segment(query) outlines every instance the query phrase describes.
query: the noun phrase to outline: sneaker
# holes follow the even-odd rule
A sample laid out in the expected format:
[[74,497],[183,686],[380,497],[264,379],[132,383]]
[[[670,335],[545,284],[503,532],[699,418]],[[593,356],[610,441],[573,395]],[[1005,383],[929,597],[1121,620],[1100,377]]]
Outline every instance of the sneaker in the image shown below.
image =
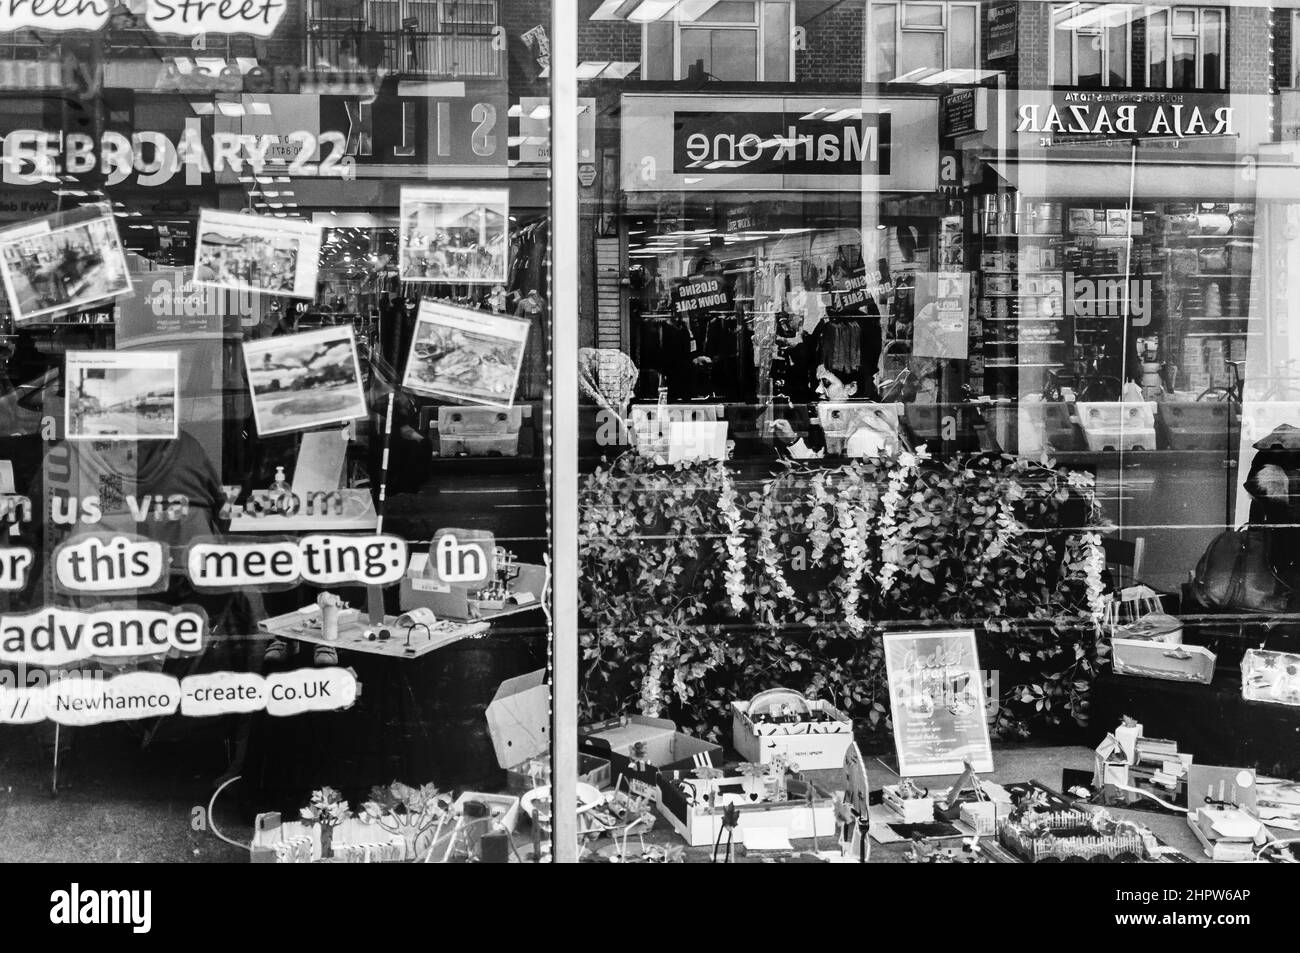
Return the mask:
[[286,641],[276,638],[269,643],[264,653],[264,661],[268,663],[277,663],[282,661],[287,657],[289,650],[289,646]]
[[314,654],[314,662],[316,666],[324,667],[337,665],[338,661],[337,651],[334,647],[330,646],[321,645],[316,647]]

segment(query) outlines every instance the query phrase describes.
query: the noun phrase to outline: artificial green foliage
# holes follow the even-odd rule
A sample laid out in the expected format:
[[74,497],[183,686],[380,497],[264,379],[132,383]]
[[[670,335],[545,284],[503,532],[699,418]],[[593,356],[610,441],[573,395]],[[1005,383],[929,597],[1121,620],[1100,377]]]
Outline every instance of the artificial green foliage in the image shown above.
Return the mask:
[[588,477],[581,500],[581,558],[583,717],[595,719],[632,711],[673,717],[687,729],[716,739],[730,722],[730,702],[778,685],[830,700],[870,731],[887,729],[889,699],[880,634],[888,629],[944,627],[976,628],[984,667],[1024,673],[1002,693],[998,729],[1024,734],[1033,722],[1086,721],[1089,685],[1104,651],[1098,643],[1102,561],[1096,527],[1099,520],[1090,476],[1010,457],[936,461],[912,456],[866,459],[832,469],[793,465],[764,483],[739,483],[722,462],[656,467],[630,453]]

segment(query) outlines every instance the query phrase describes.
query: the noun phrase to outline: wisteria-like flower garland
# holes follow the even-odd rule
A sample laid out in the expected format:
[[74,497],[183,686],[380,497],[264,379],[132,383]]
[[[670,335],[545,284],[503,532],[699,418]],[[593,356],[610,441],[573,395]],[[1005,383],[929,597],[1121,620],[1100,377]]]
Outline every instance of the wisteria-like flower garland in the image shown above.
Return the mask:
[[642,681],[639,707],[642,714],[648,717],[659,717],[662,703],[662,678],[666,649],[665,643],[656,641],[652,646],[646,672]]
[[881,553],[880,591],[883,596],[891,587],[899,571],[902,554],[901,529],[897,521],[897,514],[903,499],[903,490],[909,477],[913,475],[920,462],[929,458],[924,444],[914,453],[904,452],[899,454],[897,464],[891,469],[887,488],[881,499],[881,512],[878,525],[879,529]]
[[725,467],[716,468],[719,475],[719,508],[726,524],[725,546],[727,553],[725,576],[725,588],[733,611],[740,615],[747,609],[745,579],[747,562],[744,543],[743,518],[740,508],[739,497],[731,478]]

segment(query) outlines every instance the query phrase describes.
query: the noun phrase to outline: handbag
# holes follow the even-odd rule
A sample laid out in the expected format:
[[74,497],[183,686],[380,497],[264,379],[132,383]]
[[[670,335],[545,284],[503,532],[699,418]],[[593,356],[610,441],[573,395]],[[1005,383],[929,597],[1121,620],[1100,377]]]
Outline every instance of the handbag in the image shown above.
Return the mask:
[[1242,529],[1225,531],[1216,536],[1198,562],[1191,584],[1192,595],[1202,605],[1208,608],[1229,611],[1263,613],[1278,613],[1287,611],[1292,593],[1291,587],[1279,578],[1272,565],[1268,529],[1248,526]]

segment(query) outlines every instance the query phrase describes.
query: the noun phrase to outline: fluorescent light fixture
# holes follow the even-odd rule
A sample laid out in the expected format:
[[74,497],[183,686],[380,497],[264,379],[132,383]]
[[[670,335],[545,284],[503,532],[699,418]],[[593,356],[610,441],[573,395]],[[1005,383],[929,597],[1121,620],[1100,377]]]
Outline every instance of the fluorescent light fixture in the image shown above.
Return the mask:
[[633,72],[640,68],[640,62],[611,62],[602,75],[602,78],[619,80],[624,79]]
[[891,83],[919,83],[922,78],[933,74],[940,71],[932,67],[920,67],[895,78]]
[[529,118],[535,120],[548,120],[551,116],[551,112],[549,104],[543,103],[535,107],[530,113]]
[[862,107],[851,107],[842,109],[823,117],[823,121],[830,123],[837,122],[841,122],[846,119],[853,118],[861,118],[863,111]]
[[213,115],[215,108],[213,103],[201,101],[190,101],[190,107],[196,116],[204,116]]
[[600,21],[623,20],[628,17],[629,12],[637,6],[640,0],[603,0],[599,8],[589,16],[590,21]]
[[245,110],[242,103],[221,101],[216,104],[218,109],[223,116],[230,117],[241,117],[245,115]]
[[584,61],[579,64],[576,71],[576,75],[579,80],[588,80],[593,79],[598,76],[610,65],[609,61]]
[[195,59],[197,67],[208,72],[213,75],[219,75],[226,69],[227,65],[226,61],[222,58],[218,57],[199,57]]
[[522,109],[521,104],[517,103],[509,107],[508,112],[508,117],[515,118],[522,118]]
[[269,116],[272,112],[270,104],[263,102],[250,102],[247,107],[249,114],[254,115],[264,115]]
[[626,16],[629,22],[646,23],[658,21],[671,11],[677,4],[679,0],[642,0],[639,6]]

